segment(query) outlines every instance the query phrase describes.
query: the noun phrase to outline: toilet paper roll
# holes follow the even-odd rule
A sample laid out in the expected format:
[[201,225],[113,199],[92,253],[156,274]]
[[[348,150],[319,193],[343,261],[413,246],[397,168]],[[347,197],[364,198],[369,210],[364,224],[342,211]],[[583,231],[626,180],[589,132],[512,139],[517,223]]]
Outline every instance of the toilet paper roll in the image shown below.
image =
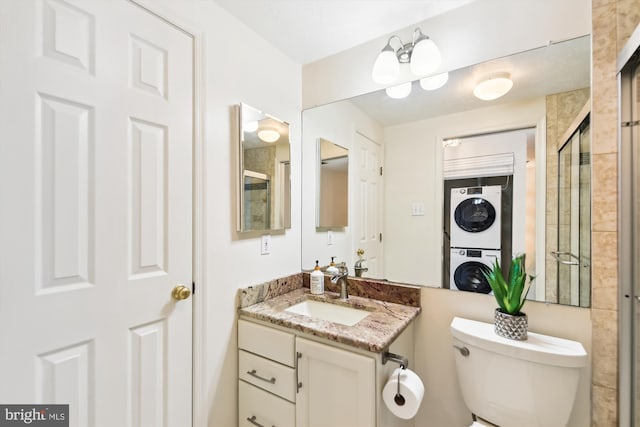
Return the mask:
[[[424,394],[424,384],[416,373],[408,369],[397,368],[393,373],[383,388],[382,394],[382,398],[389,411],[396,416],[403,419],[410,419],[415,416],[421,404]],[[398,404],[395,399],[398,389],[398,373],[400,373],[400,394],[404,399],[404,404]]]

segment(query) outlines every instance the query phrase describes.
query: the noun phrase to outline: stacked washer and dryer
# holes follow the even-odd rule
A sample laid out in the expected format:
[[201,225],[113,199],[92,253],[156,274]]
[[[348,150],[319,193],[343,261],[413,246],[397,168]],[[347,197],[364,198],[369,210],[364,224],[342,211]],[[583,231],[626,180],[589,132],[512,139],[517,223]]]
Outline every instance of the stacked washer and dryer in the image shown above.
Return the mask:
[[483,273],[493,266],[496,260],[500,261],[501,255],[501,197],[502,189],[500,185],[491,186],[451,188],[450,243],[450,289],[489,294],[491,289]]

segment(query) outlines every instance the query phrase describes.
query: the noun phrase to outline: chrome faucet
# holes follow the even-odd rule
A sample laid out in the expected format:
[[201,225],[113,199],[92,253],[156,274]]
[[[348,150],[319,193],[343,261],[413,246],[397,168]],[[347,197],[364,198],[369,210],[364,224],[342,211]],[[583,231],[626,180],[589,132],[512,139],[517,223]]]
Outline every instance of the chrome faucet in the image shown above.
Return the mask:
[[362,277],[362,273],[368,271],[368,268],[362,266],[362,262],[365,260],[360,259],[356,261],[354,266],[355,276],[358,277]]
[[340,272],[331,277],[331,281],[334,285],[340,283],[340,300],[348,300],[348,283],[347,279],[348,275],[348,269],[345,263],[343,262],[336,265]]

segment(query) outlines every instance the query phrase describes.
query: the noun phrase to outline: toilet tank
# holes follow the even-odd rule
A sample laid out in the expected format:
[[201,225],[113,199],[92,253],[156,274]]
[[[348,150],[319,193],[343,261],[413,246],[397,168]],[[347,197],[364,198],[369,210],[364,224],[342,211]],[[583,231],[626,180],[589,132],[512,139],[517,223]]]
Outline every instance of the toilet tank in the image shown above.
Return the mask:
[[474,414],[501,427],[555,427],[566,426],[573,407],[580,375],[587,362],[587,353],[579,342],[529,332],[527,341],[513,341],[494,334],[494,325],[455,317],[451,324],[451,329],[458,380],[466,405]]

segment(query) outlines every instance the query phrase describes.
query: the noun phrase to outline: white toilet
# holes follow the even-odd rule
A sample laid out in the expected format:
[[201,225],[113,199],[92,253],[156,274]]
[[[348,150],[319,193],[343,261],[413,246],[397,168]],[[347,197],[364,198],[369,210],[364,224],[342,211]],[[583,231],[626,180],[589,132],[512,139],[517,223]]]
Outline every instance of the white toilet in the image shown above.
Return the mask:
[[587,362],[587,353],[579,342],[529,332],[527,341],[513,341],[494,334],[494,325],[455,317],[451,324],[451,329],[458,380],[466,405],[478,419],[472,426],[529,427],[557,427],[566,426],[573,407],[580,375]]

